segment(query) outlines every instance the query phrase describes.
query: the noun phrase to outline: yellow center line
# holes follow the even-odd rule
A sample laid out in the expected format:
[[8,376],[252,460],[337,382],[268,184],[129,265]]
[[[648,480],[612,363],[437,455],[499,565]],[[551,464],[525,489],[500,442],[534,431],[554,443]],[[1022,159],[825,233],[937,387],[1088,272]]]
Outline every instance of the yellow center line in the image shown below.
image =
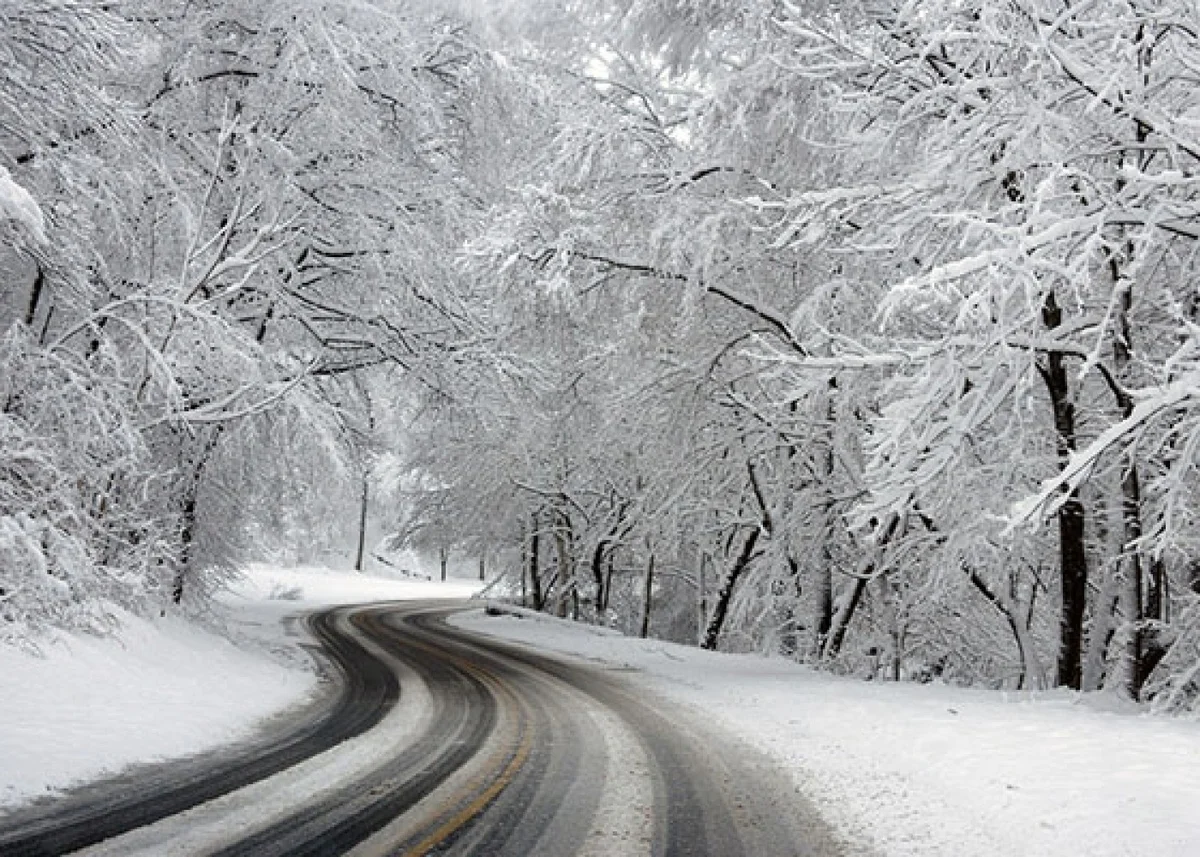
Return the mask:
[[[518,725],[520,742],[513,756],[495,779],[469,802],[416,844],[403,852],[404,857],[422,857],[439,846],[464,827],[481,812],[507,787],[528,759],[532,751],[533,737],[529,719],[519,698],[492,675],[486,672],[477,665],[423,641],[407,639],[404,644],[416,648],[423,649],[473,675],[489,688],[498,697],[505,697],[507,702],[518,712]],[[475,784],[486,780],[486,774],[475,778]]]
[[461,829],[477,815],[510,784],[515,775],[528,759],[532,746],[531,730],[526,730],[524,738],[516,754],[494,782],[471,802],[416,845],[404,853],[405,857],[423,857]]

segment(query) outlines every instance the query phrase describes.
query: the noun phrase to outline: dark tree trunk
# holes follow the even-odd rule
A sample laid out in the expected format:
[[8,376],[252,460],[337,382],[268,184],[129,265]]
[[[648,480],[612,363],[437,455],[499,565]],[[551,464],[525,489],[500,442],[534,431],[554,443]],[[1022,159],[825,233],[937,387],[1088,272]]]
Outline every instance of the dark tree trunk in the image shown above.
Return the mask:
[[655,556],[651,553],[644,578],[642,613],[640,631],[640,635],[643,639],[648,637],[652,604],[652,594],[655,560]]
[[1148,571],[1148,589],[1146,603],[1146,614],[1149,619],[1164,622],[1170,621],[1170,616],[1167,609],[1168,601],[1166,597],[1167,581],[1164,563],[1159,559],[1152,559]]
[[535,515],[531,532],[528,561],[528,571],[530,590],[532,597],[532,608],[540,611],[543,607],[543,600],[539,568],[540,552],[540,536],[537,517]]
[[716,650],[719,640],[736,585],[754,557],[754,550],[763,531],[757,526],[748,535],[739,554],[726,576],[720,589],[701,645],[703,649]]
[[178,566],[175,572],[172,588],[171,599],[173,603],[177,605],[181,604],[185,591],[186,579],[188,568],[192,560],[195,533],[198,484],[193,481],[183,501],[181,512],[181,526],[180,535],[181,547]]
[[363,568],[369,501],[369,481],[367,476],[364,472],[362,479],[360,502],[360,509],[355,566],[355,570],[361,572]]
[[[1082,686],[1082,658],[1088,573],[1085,543],[1085,511],[1076,488],[1058,510],[1061,599],[1059,651],[1057,665],[1057,685],[1077,689]],[[1060,469],[1066,466],[1076,445],[1075,410],[1070,394],[1069,380],[1063,352],[1049,352],[1039,367],[1052,403]],[[1056,328],[1062,323],[1062,310],[1057,304],[1054,292],[1050,292],[1045,299],[1042,315],[1047,330]]]
[[[833,620],[822,655],[823,660],[831,660],[839,654],[844,642],[845,636],[851,621],[865,590],[867,581],[866,577],[855,578],[850,594],[837,613]],[[874,569],[868,568],[868,574]]]
[[595,587],[595,601],[597,617],[607,609],[608,593],[606,585],[607,579],[604,569],[604,561],[608,539],[601,539],[596,546],[591,561],[591,572]]
[[520,603],[522,607],[528,606],[527,601],[527,587],[529,556],[529,543],[522,524],[521,535],[521,539],[522,551],[520,569],[520,588],[521,590]]
[[204,472],[208,462],[224,430],[223,424],[219,424],[214,427],[198,453],[185,480],[181,505],[180,553],[172,588],[171,598],[173,603],[178,605],[183,601],[186,585],[186,579],[194,560],[197,521],[198,499]]
[[1060,553],[1062,595],[1060,627],[1060,648],[1058,660],[1057,681],[1059,685],[1079,689],[1082,681],[1083,628],[1086,602],[1087,568],[1084,541],[1085,520],[1083,507],[1075,491],[1059,511]]
[[[850,594],[842,603],[832,620],[826,643],[821,654],[823,660],[830,660],[839,654],[844,643],[845,636],[870,579],[874,576],[877,568],[883,561],[884,550],[896,533],[902,519],[900,515],[893,515],[875,549],[875,559],[865,563],[860,572],[855,577]],[[926,526],[931,527],[932,522],[926,521]]]
[[43,268],[40,263],[35,263],[37,270],[36,275],[32,284],[24,318],[24,324],[31,329],[37,316],[37,312],[44,289],[45,279],[45,273]]
[[[366,450],[360,449],[358,455],[362,481],[360,511],[357,539],[357,548],[355,570],[362,572],[363,566],[370,495],[370,476],[372,470]],[[376,425],[375,414],[369,396],[360,384],[358,388],[365,404],[367,423],[367,432],[366,439],[368,444],[374,435]],[[273,314],[273,304],[270,304],[262,317],[256,340],[261,343],[266,333],[267,326]]]
[[820,660],[833,623],[833,560],[831,543],[834,529],[833,477],[834,473],[834,427],[837,418],[836,397],[838,385],[836,377],[828,380],[828,398],[824,407],[825,428],[818,434],[815,456],[819,462],[823,485],[821,490],[825,497],[823,507],[820,511],[821,523],[820,567],[816,571],[813,588],[813,625],[808,657],[813,660]]

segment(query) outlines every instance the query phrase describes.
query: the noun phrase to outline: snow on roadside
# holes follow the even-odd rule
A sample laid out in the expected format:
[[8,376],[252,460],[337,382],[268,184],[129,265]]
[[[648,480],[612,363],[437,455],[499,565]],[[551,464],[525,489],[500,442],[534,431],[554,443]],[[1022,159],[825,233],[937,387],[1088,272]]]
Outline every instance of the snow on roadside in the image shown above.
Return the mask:
[[389,600],[405,600],[451,598],[468,598],[480,589],[481,584],[477,581],[453,579],[445,582],[400,578],[333,570],[320,567],[277,567],[253,564],[221,600],[232,605],[249,601],[301,604],[301,609],[315,609],[322,606]]
[[1194,857],[1200,853],[1200,723],[1098,710],[1071,694],[1018,695],[938,686],[873,684],[821,674],[781,659],[712,653],[659,641],[630,639],[607,630],[578,625],[537,614],[491,616],[478,609],[452,618],[453,625],[635,671],[630,678],[710,716],[781,762],[830,823],[862,851],[894,857],[1078,857]]
[[317,683],[312,672],[285,668],[260,653],[244,650],[226,639],[178,618],[151,621],[124,615],[122,629],[114,639],[65,634],[43,647],[43,658],[6,648],[0,651],[0,804],[16,803],[109,772],[115,772],[130,763],[181,754],[233,740],[245,734],[246,724],[286,707],[310,693]]
[[288,616],[327,605],[396,599],[466,597],[478,588],[478,583],[408,581],[320,569],[280,569],[255,565],[221,600],[228,637],[173,616],[154,621],[124,615],[120,632],[112,638],[62,634],[43,644],[41,658],[0,646],[0,809],[144,762],[192,754],[246,737],[261,720],[310,698],[318,684],[310,659],[296,648],[297,632],[286,624]]

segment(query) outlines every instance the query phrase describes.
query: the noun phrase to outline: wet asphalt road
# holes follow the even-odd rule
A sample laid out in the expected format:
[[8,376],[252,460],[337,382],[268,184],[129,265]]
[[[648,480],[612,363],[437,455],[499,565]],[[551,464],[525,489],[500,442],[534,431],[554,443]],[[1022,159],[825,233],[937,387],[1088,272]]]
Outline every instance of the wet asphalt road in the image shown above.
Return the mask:
[[442,621],[463,604],[407,602],[341,608],[309,616],[308,625],[325,654],[337,691],[276,722],[255,739],[206,757],[137,769],[51,802],[0,815],[0,856],[75,853],[262,857],[277,855],[487,855],[495,857],[665,855],[832,857],[840,852],[830,832],[785,776],[753,750],[700,722],[695,715],[647,693],[621,672],[539,654],[525,648],[451,628]]

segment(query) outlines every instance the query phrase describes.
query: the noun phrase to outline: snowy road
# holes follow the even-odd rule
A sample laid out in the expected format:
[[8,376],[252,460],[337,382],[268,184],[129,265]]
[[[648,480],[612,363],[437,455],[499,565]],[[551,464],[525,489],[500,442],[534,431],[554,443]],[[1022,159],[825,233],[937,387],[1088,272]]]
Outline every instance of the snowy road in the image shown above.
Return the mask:
[[580,666],[444,625],[442,619],[457,608],[431,601],[337,609],[316,615],[309,625],[343,678],[341,693],[278,725],[271,739],[197,762],[152,768],[86,790],[58,803],[5,819],[0,854],[57,854],[81,848],[93,855],[468,854],[506,855],[801,854],[819,857],[836,853],[830,834],[788,781],[764,758],[624,680],[619,671]]

